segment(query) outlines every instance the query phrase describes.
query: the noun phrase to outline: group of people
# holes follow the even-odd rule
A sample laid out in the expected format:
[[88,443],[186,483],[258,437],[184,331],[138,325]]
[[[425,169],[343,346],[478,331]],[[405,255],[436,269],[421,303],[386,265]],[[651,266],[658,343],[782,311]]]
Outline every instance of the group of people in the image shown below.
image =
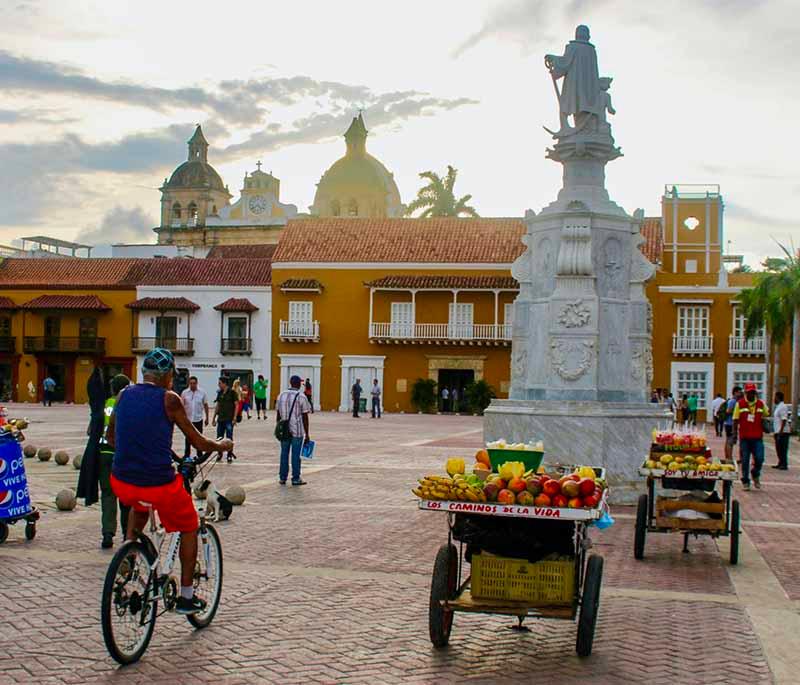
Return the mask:
[[691,426],[697,424],[698,401],[698,397],[696,393],[684,394],[677,401],[674,397],[673,394],[666,389],[658,388],[651,392],[650,402],[666,405],[669,410],[672,414],[676,425],[686,424]]
[[[381,418],[382,414],[381,399],[382,391],[378,379],[373,379],[373,383],[370,389],[371,403],[371,418]],[[362,387],[360,378],[356,378],[355,382],[351,388],[352,411],[352,415],[355,419],[360,417],[360,408],[361,398],[364,392]]]
[[440,392],[441,402],[441,412],[458,412],[460,408],[460,391],[454,386],[448,389],[445,385]]

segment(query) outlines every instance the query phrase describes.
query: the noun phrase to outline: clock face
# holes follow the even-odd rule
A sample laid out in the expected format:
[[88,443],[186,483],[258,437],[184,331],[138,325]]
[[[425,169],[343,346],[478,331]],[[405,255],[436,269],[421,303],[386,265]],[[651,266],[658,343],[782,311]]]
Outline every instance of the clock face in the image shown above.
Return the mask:
[[252,213],[257,214],[261,214],[266,210],[268,206],[268,202],[266,197],[261,195],[257,195],[250,198],[249,203],[249,208]]

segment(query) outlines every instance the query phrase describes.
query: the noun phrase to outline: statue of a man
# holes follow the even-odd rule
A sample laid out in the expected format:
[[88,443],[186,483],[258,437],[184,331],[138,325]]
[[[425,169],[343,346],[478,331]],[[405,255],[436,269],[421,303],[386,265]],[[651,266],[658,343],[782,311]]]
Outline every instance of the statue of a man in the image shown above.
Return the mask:
[[590,36],[589,27],[580,24],[575,30],[575,40],[568,42],[563,56],[549,54],[545,56],[545,63],[555,81],[563,78],[563,85],[559,97],[560,119],[560,135],[572,131],[567,118],[571,114],[574,118],[575,130],[581,130],[587,122],[587,118],[597,112],[597,99],[601,91],[597,58],[595,47],[589,41]]

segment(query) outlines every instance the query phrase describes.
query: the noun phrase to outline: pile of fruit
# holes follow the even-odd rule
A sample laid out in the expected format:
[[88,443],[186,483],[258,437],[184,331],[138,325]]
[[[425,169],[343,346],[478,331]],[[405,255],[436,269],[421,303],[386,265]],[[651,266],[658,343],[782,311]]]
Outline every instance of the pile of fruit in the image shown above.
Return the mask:
[[448,459],[446,465],[447,476],[429,475],[419,480],[419,485],[411,491],[420,499],[481,502],[496,502],[500,504],[545,507],[596,508],[601,501],[606,485],[603,479],[597,477],[593,468],[586,466],[577,467],[571,475],[548,475],[542,466],[537,474],[533,470],[526,471],[523,462],[506,462],[500,466],[497,473],[492,473],[485,450],[477,453],[472,473],[467,474],[464,460],[456,457]]
[[20,442],[24,440],[24,435],[22,432],[29,424],[28,420],[23,418],[14,419],[14,418],[6,420],[7,411],[4,407],[0,407],[0,433],[5,434],[9,434]]
[[690,450],[703,452],[706,448],[707,442],[705,431],[693,431],[685,432],[674,430],[663,431],[653,430],[653,444],[658,449],[664,451],[683,451]]
[[544,446],[542,441],[525,443],[508,443],[503,439],[486,443],[486,447],[489,449],[497,449],[519,451],[531,451],[544,452]]
[[731,463],[725,463],[715,462],[704,456],[696,456],[688,454],[682,455],[671,455],[665,454],[657,460],[653,459],[646,460],[642,467],[649,469],[664,469],[672,471],[679,471],[696,472],[700,473],[707,472],[711,473],[735,471],[737,467]]

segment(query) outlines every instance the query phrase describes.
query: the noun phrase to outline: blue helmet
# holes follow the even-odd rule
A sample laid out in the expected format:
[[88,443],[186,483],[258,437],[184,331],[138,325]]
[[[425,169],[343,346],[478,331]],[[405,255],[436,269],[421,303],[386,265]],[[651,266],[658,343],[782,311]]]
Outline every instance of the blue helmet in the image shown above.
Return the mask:
[[175,369],[175,363],[173,355],[170,351],[164,348],[156,347],[148,352],[144,358],[142,366],[144,371],[151,371],[161,375]]

